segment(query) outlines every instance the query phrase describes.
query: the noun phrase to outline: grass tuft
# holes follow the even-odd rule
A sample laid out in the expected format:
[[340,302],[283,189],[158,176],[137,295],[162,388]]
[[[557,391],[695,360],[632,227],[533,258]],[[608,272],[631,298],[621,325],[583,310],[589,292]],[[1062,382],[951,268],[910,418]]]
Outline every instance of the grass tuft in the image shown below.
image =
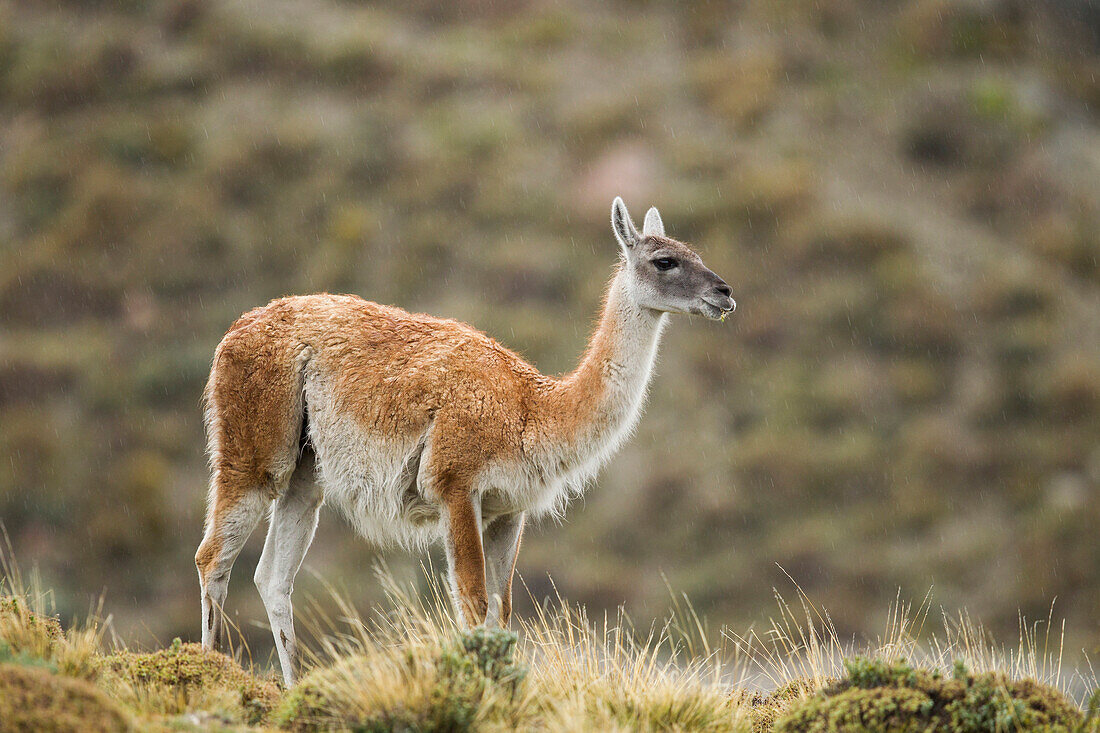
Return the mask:
[[430,643],[402,648],[376,649],[347,658],[330,667],[316,670],[288,694],[272,719],[277,725],[297,731],[307,731],[346,728],[369,731],[410,730],[471,731],[481,721],[512,718],[508,704],[519,696],[528,670],[515,662],[515,633],[477,629],[466,633],[460,633],[438,645]]
[[28,585],[10,554],[0,550],[0,662],[15,662],[20,664],[40,666],[67,676],[93,681],[98,675],[99,662],[98,653],[103,635],[109,626],[109,619],[101,621],[98,613],[93,613],[84,625],[75,624],[65,631],[53,610],[51,594],[43,590],[38,576],[34,573]]

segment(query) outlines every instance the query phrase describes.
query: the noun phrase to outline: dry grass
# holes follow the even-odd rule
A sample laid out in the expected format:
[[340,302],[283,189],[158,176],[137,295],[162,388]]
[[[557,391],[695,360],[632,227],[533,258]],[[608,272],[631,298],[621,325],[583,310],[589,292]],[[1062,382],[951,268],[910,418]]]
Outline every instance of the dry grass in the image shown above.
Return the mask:
[[[666,623],[639,631],[623,611],[597,619],[559,597],[538,607],[534,616],[519,620],[515,663],[528,669],[522,684],[477,686],[469,704],[478,729],[631,730],[765,730],[792,707],[846,674],[844,662],[858,655],[892,664],[905,659],[919,668],[948,674],[959,661],[975,674],[995,670],[1012,679],[1030,678],[1070,693],[1080,703],[1096,685],[1095,675],[1062,667],[1061,629],[1052,629],[1053,615],[1043,625],[1022,625],[1021,638],[1015,647],[998,646],[965,614],[950,617],[941,612],[941,628],[934,632],[931,593],[916,607],[897,598],[890,608],[882,635],[868,644],[842,641],[825,610],[818,607],[794,584],[798,602],[791,604],[777,593],[778,612],[764,632],[736,633],[725,627],[712,634],[685,599],[674,598]],[[383,569],[378,573],[387,590],[388,602],[365,619],[330,588],[337,610],[335,615],[323,611],[331,603],[314,603],[307,614],[316,651],[310,663],[314,670],[306,684],[316,718],[298,720],[301,729],[340,724],[363,726],[409,714],[420,723],[435,718],[441,683],[440,659],[458,633],[438,578],[425,597],[398,583]],[[282,722],[293,723],[289,709]]]
[[301,622],[309,651],[303,681],[290,691],[281,691],[269,676],[246,671],[230,659],[177,641],[170,648],[143,653],[118,648],[106,654],[103,633],[110,626],[93,613],[87,622],[64,631],[50,613],[49,596],[35,576],[26,584],[16,566],[5,559],[0,592],[0,638],[9,663],[88,681],[142,726],[155,728],[187,725],[278,728],[303,731],[351,728],[362,730],[447,730],[770,731],[775,724],[848,675],[844,662],[857,654],[890,665],[905,660],[920,670],[947,675],[959,662],[976,674],[994,670],[1010,680],[1030,678],[1067,692],[1080,704],[1096,686],[1095,674],[1063,666],[1062,630],[1050,616],[1041,624],[1021,624],[1021,637],[1014,647],[997,646],[967,614],[934,614],[930,594],[917,606],[894,600],[879,639],[863,644],[841,640],[827,614],[794,585],[796,602],[790,603],[777,593],[778,612],[763,631],[710,630],[685,599],[674,596],[666,623],[637,629],[624,611],[592,619],[584,609],[557,597],[516,623],[518,633],[490,632],[462,633],[455,624],[441,582],[428,570],[430,591],[423,595],[380,568],[387,599],[364,617],[330,586],[327,599],[307,603]]
[[532,667],[532,682],[542,698],[555,700],[554,719],[563,730],[740,730],[747,725],[747,711],[733,694],[725,678],[722,653],[712,648],[701,624],[689,606],[676,609],[664,625],[639,634],[621,608],[615,615],[593,622],[583,607],[572,606],[559,596],[552,605],[542,606],[534,617],[520,622],[525,651]]
[[481,729],[622,730],[740,730],[748,728],[747,710],[730,691],[719,655],[711,652],[701,634],[686,636],[675,620],[639,635],[624,612],[594,623],[584,610],[560,599],[539,609],[532,618],[519,620],[515,652],[498,662],[512,672],[488,674],[472,683],[454,680],[447,657],[459,636],[440,582],[433,582],[426,598],[380,571],[389,602],[365,619],[333,590],[337,614],[326,613],[326,604],[312,604],[306,625],[314,638],[311,672],[290,696],[275,720],[291,728],[310,729],[339,725],[365,728],[398,722],[416,730],[440,725],[443,716],[457,716]]
[[1029,678],[1062,690],[1080,700],[1098,686],[1096,675],[1086,655],[1082,669],[1064,667],[1065,623],[1055,620],[1053,604],[1046,620],[1031,622],[1021,616],[1018,643],[1011,647],[999,643],[964,610],[951,614],[939,608],[937,625],[931,590],[916,607],[898,596],[889,607],[882,634],[870,643],[844,642],[839,638],[826,610],[815,605],[792,579],[799,603],[793,608],[777,591],[776,596],[779,612],[763,635],[752,631],[744,636],[723,630],[768,687],[780,688],[794,680],[807,680],[816,688],[843,675],[845,660],[857,655],[892,662],[904,660],[918,667],[948,673],[958,661],[975,673],[999,671],[1014,679]]

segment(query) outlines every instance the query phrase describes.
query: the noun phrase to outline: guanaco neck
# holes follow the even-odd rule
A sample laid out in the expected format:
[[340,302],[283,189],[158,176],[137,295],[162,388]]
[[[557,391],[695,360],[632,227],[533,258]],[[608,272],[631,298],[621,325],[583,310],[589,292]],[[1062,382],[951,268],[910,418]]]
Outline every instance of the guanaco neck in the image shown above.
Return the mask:
[[561,469],[567,471],[607,456],[629,432],[637,420],[651,375],[659,341],[667,316],[637,305],[629,295],[630,273],[621,266],[608,286],[600,319],[577,368],[560,379],[547,381],[531,417],[538,426],[543,447],[553,454]]

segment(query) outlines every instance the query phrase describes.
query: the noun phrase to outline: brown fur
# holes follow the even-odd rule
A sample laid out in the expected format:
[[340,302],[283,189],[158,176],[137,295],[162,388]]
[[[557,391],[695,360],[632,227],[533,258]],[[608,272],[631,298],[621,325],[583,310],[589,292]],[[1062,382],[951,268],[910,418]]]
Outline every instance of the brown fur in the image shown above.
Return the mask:
[[466,621],[472,625],[481,624],[485,619],[488,607],[485,567],[481,535],[479,531],[479,520],[469,496],[460,491],[452,491],[446,500],[449,519],[449,535],[446,540],[454,556],[454,572],[459,584],[455,590],[460,603],[459,610]]

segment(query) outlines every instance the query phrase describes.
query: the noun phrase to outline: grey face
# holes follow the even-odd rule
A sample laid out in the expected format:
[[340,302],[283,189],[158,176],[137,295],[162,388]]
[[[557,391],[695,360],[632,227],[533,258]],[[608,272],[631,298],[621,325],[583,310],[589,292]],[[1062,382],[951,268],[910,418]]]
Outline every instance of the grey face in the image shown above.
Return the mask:
[[626,257],[626,268],[631,277],[631,291],[638,305],[654,311],[700,315],[712,319],[718,319],[734,310],[737,305],[731,297],[731,289],[720,277],[705,266],[700,257],[685,244],[665,236],[663,224],[656,208],[651,208],[647,213],[642,233],[638,233],[621,198],[616,198],[612,207],[612,226]]

